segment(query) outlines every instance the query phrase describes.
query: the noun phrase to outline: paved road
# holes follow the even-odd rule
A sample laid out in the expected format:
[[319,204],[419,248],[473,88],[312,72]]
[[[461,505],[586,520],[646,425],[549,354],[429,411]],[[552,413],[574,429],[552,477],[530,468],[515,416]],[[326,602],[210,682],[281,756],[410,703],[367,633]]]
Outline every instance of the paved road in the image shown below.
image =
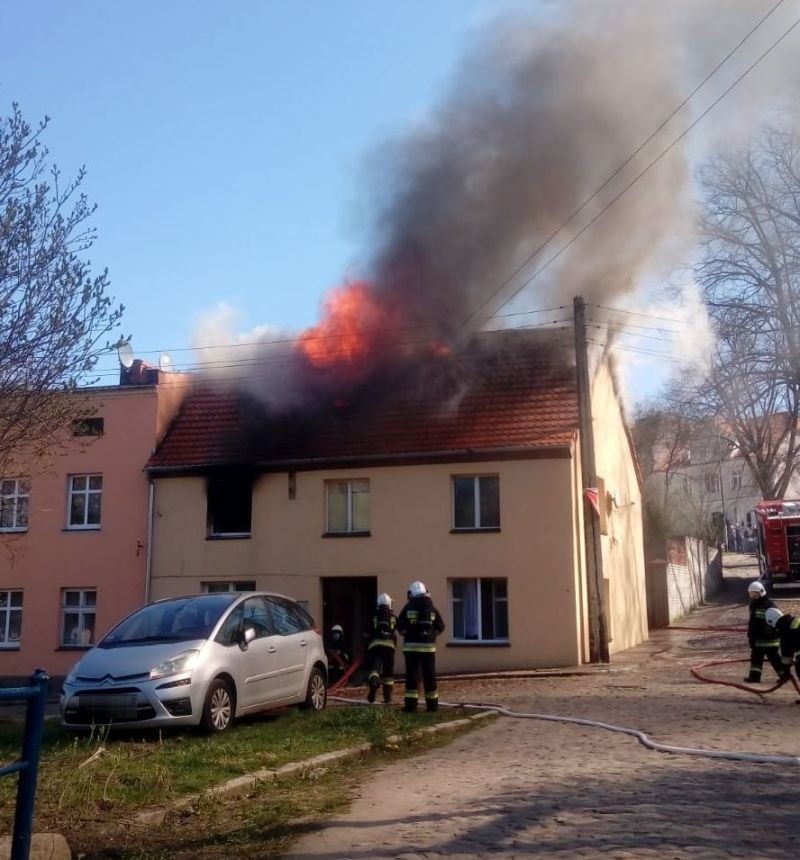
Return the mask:
[[[501,718],[441,749],[385,767],[361,791],[348,813],[324,823],[297,842],[290,860],[469,858],[569,857],[650,858],[800,857],[800,766],[725,761],[652,752],[630,737],[598,729],[545,721]],[[691,677],[688,667],[707,661],[748,657],[743,633],[700,631],[657,631],[649,642],[613,659],[612,668],[573,676],[443,683],[440,695],[444,701],[491,701],[519,711],[573,716],[637,728],[658,742],[679,746],[800,756],[800,708],[788,686],[763,699],[729,687],[700,683]],[[683,624],[697,628],[746,625],[746,583],[756,574],[743,557],[726,571],[726,587],[719,603],[694,612]],[[715,677],[740,681],[747,663],[734,663],[706,670]],[[800,602],[780,601],[783,609],[800,609]]]

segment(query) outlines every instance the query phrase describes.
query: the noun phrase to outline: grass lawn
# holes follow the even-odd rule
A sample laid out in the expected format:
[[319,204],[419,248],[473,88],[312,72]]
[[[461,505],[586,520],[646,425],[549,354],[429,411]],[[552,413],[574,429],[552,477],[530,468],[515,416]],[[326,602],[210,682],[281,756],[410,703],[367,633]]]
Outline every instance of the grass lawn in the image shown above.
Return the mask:
[[[465,716],[461,712],[444,709],[435,714],[405,714],[396,708],[331,706],[319,713],[286,710],[239,722],[231,732],[213,736],[189,731],[79,735],[68,733],[52,720],[47,722],[39,773],[35,828],[36,832],[60,832],[67,838],[75,857],[95,858],[252,857],[277,857],[291,840],[301,819],[329,815],[347,803],[347,784],[357,785],[366,767],[449,741],[455,734],[429,736],[417,732],[424,726]],[[379,748],[372,754],[296,778],[259,784],[250,795],[226,799],[202,797],[188,811],[170,814],[163,826],[132,824],[132,817],[139,809],[207,790],[231,778],[360,744],[369,741]],[[17,722],[0,722],[0,762],[18,758],[22,726]],[[0,827],[4,833],[12,832],[16,778],[0,779]],[[387,744],[387,737],[400,735],[400,744]]]

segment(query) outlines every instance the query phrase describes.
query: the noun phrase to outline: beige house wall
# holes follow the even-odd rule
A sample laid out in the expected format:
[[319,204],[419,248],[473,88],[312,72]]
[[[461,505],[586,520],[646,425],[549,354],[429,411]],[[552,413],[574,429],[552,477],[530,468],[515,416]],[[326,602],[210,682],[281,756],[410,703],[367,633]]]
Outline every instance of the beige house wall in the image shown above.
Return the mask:
[[609,624],[609,650],[611,654],[638,644],[648,638],[646,591],[642,517],[642,495],[612,374],[607,363],[602,363],[595,374],[592,385],[592,404],[596,465],[600,495],[603,569],[605,582],[606,611]]
[[[22,590],[23,594],[21,642],[0,646],[0,677],[13,678],[28,676],[37,668],[43,668],[53,677],[63,676],[86,648],[61,645],[62,589],[89,589],[97,591],[96,636],[101,636],[120,619],[145,602],[145,591],[148,521],[148,481],[143,470],[158,437],[174,413],[184,383],[180,377],[171,375],[176,380],[167,390],[167,409],[162,403],[158,385],[85,389],[94,417],[104,418],[104,434],[99,437],[66,437],[64,453],[53,456],[48,463],[19,465],[5,478],[31,478],[28,531],[0,534],[0,590]],[[68,477],[77,474],[99,474],[103,476],[101,523],[98,529],[68,529]]]
[[[581,579],[583,570],[574,489],[578,482],[574,454],[560,459],[534,459],[449,465],[434,464],[297,472],[294,498],[290,498],[290,478],[286,472],[261,475],[253,489],[252,536],[244,539],[207,539],[206,480],[201,477],[156,478],[151,589],[152,599],[200,591],[206,581],[254,580],[257,588],[277,591],[307,602],[313,616],[322,619],[322,577],[375,576],[379,590],[393,594],[398,609],[403,603],[409,581],[423,579],[446,622],[449,630],[440,638],[437,660],[440,671],[450,672],[568,666],[582,662],[585,654],[585,591]],[[452,644],[449,581],[458,577],[505,577],[508,581],[509,645]],[[501,532],[451,534],[452,518],[451,477],[455,475],[497,474],[500,480]],[[324,537],[326,479],[370,479],[371,535],[362,537]]]

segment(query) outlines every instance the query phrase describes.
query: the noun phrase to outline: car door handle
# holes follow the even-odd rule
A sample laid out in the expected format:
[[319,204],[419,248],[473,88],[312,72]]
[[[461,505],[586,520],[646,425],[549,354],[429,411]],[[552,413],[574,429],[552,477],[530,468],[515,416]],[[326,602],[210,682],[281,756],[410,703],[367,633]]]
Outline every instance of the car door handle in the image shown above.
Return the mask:
[[300,640],[300,643],[301,647],[307,647],[307,643],[308,644],[307,640]]
[[277,650],[275,646],[270,646],[268,649],[268,653],[276,653]]

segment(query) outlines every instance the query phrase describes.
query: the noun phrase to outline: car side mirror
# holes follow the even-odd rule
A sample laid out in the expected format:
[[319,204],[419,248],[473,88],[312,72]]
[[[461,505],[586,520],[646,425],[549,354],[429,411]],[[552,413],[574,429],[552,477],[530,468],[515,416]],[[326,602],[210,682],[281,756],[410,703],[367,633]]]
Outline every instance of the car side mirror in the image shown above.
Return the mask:
[[243,650],[247,648],[250,642],[252,642],[256,637],[256,632],[254,628],[250,626],[246,626],[243,630],[240,636],[239,641],[240,646]]

